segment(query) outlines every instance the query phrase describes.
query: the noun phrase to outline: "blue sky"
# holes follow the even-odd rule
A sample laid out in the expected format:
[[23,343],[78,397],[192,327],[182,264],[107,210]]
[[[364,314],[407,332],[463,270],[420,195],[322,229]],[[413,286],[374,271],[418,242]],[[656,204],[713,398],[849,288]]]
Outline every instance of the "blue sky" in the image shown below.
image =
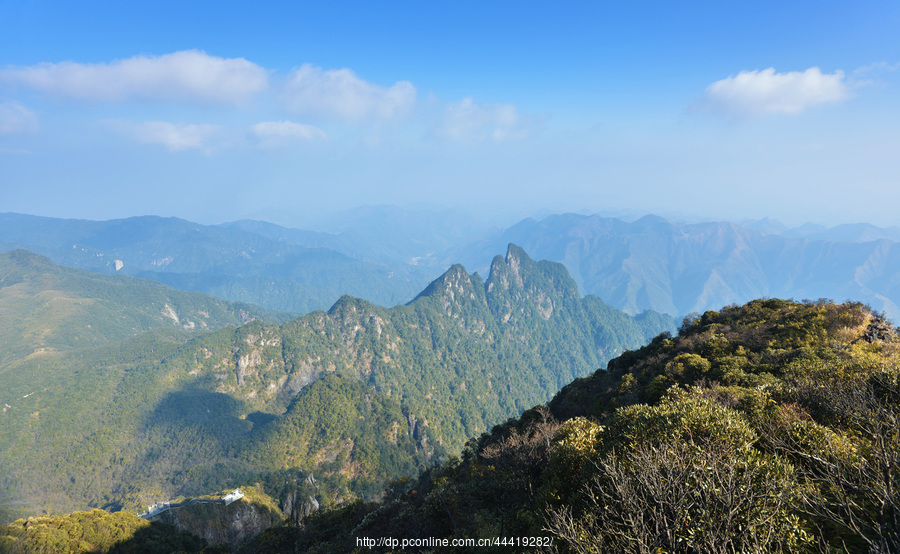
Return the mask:
[[900,39],[900,4],[893,2],[691,2],[564,3],[528,2],[331,2],[327,3],[149,2],[0,2],[0,210],[63,217],[102,219],[144,214],[172,215],[210,223],[252,216],[300,226],[330,212],[363,204],[477,206],[506,213],[564,210],[713,219],[778,218],[788,222],[900,224]]

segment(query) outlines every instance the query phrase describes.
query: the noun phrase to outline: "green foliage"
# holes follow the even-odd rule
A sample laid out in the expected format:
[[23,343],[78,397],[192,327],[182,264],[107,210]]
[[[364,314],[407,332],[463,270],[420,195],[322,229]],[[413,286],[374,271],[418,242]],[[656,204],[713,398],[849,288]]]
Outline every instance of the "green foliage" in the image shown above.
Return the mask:
[[[280,324],[257,319],[234,328],[226,310],[242,317],[242,308],[221,302],[204,304],[202,295],[190,295],[138,280],[59,268],[34,255],[14,252],[9,278],[0,289],[0,309],[19,310],[15,301],[38,302],[53,290],[76,300],[67,309],[47,308],[61,320],[77,322],[58,329],[68,346],[38,354],[27,348],[0,370],[6,378],[8,408],[0,416],[0,490],[3,498],[49,513],[91,506],[138,511],[150,503],[258,481],[279,492],[281,502],[313,475],[319,485],[308,493],[325,507],[355,497],[378,498],[386,481],[412,475],[462,449],[465,440],[548,399],[562,385],[597,368],[626,348],[640,345],[670,319],[647,313],[640,322],[591,297],[579,299],[575,285],[560,264],[534,262],[513,245],[507,259],[499,258],[486,282],[456,265],[408,305],[387,309],[345,295],[327,312],[317,312]],[[102,322],[135,313],[146,315],[146,325],[122,329]],[[95,342],[76,342],[76,329],[102,326],[103,332]],[[219,330],[199,334],[201,312],[208,312]],[[35,316],[33,337],[39,336],[37,325],[55,320]],[[179,315],[179,326],[166,313],[166,303]],[[3,331],[20,341],[20,328]],[[95,306],[97,312],[83,313],[83,305]],[[188,320],[196,323],[193,330],[183,328]]]
[[673,387],[659,403],[653,406],[643,405],[633,405],[617,410],[611,420],[603,442],[606,449],[611,449],[622,443],[655,443],[704,440],[713,439],[724,442],[739,450],[749,448],[757,438],[752,428],[738,412],[720,405],[713,400],[702,396],[702,389],[683,390]]
[[304,389],[293,402],[284,416],[268,425],[245,446],[241,453],[257,471],[287,469],[317,474],[321,483],[337,490],[348,488],[363,497],[377,497],[387,480],[417,473],[426,467],[431,456],[443,455],[443,448],[429,444],[427,431],[411,431],[408,417],[397,402],[373,391],[360,382],[335,374],[328,374]]
[[561,424],[554,438],[551,455],[541,492],[541,499],[550,505],[563,505],[576,501],[581,494],[582,484],[593,470],[595,461],[600,455],[603,447],[602,442],[605,428],[583,417],[575,417]]
[[[761,300],[688,319],[677,337],[661,335],[640,350],[627,352],[593,375],[572,381],[549,404],[549,411],[532,410],[468,442],[462,457],[432,469],[364,513],[343,513],[345,527],[355,535],[409,537],[422,536],[447,537],[482,537],[509,534],[555,537],[554,552],[652,552],[895,551],[900,543],[896,486],[900,481],[900,346],[892,327],[860,304]],[[293,532],[295,537],[318,536],[327,547],[341,544],[337,535],[325,539],[313,522],[307,530]]]
[[152,553],[167,553],[176,551],[199,552],[207,546],[202,539],[163,523],[152,523],[127,512],[110,513],[95,508],[89,512],[76,512],[63,516],[47,516],[17,520],[6,526],[0,526],[0,551],[12,553],[39,553],[56,554],[65,552]]
[[685,442],[665,440],[644,442],[609,454],[598,460],[582,491],[583,500],[566,505],[548,507],[545,526],[557,539],[556,549],[561,552],[658,552],[753,552],[796,551],[811,544],[812,538],[805,528],[805,523],[791,510],[796,501],[796,487],[791,466],[774,457],[749,449],[741,449],[717,439]]

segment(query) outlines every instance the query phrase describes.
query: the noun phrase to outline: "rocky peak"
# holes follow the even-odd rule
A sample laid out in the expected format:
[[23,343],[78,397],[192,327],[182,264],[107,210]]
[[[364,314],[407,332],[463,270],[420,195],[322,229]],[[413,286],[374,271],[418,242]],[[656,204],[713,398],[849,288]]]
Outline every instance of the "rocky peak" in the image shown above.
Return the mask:
[[461,264],[454,264],[442,275],[433,281],[414,301],[424,298],[435,298],[440,302],[447,314],[453,317],[458,317],[466,311],[465,306],[473,304],[481,304],[483,300],[481,292],[481,281],[477,274],[470,275]]
[[509,268],[509,273],[516,284],[520,287],[524,287],[523,268],[523,263],[534,263],[521,248],[513,244],[509,244],[507,254],[505,260]]
[[490,307],[496,316],[504,323],[515,317],[516,312],[523,313],[527,310],[534,310],[543,319],[549,319],[561,303],[578,298],[578,290],[576,284],[562,264],[551,262],[536,262],[530,258],[524,250],[514,244],[510,244],[505,258],[498,256],[494,258],[485,289]]
[[345,295],[344,294],[327,313],[341,334],[348,349],[354,352],[358,350],[359,345],[358,336],[370,333],[380,338],[385,326],[384,313],[383,309],[376,306],[365,300]]

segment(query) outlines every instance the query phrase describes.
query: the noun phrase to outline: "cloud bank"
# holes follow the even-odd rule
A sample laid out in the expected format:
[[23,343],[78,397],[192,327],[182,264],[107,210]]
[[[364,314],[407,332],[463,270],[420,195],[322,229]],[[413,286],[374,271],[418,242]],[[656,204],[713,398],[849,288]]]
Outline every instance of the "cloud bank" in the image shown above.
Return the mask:
[[[220,147],[260,146],[275,147],[329,139],[318,122],[364,128],[367,142],[377,143],[379,134],[396,132],[400,136],[420,133],[462,143],[499,142],[526,139],[541,128],[540,120],[522,115],[513,104],[478,103],[470,97],[457,102],[440,102],[435,98],[424,110],[417,106],[417,89],[406,79],[385,87],[366,80],[347,68],[328,70],[306,63],[283,75],[242,58],[221,58],[195,49],[155,56],[143,55],[101,63],[46,62],[28,66],[10,66],[0,70],[0,87],[38,92],[54,99],[65,98],[104,104],[147,101],[163,105],[141,105],[141,116],[104,121],[106,128],[142,144],[162,145],[171,151],[198,150],[208,153]],[[186,104],[188,109],[198,105],[216,104],[235,114],[242,112],[245,122],[260,105],[276,115],[280,110],[286,119],[260,122],[238,130],[219,125],[175,123],[170,104]],[[0,135],[20,134],[38,131],[37,116],[17,101],[0,102]],[[313,123],[290,121],[301,117]],[[400,124],[383,125],[388,121],[400,120]],[[252,106],[246,106],[249,99],[258,99]],[[148,117],[147,109],[159,112]],[[235,138],[242,134],[249,142]],[[68,110],[79,106],[64,106]]]
[[284,86],[284,106],[292,113],[320,118],[335,118],[346,121],[358,121],[368,119],[388,119],[406,112],[412,108],[416,98],[416,89],[409,81],[400,81],[387,88],[373,84],[359,78],[350,69],[326,70],[305,63],[290,74]]
[[851,95],[843,72],[839,70],[832,74],[823,74],[818,67],[813,67],[801,72],[777,73],[773,67],[764,70],[742,71],[737,75],[715,82],[708,86],[700,100],[692,107],[697,111],[740,117],[756,117],[777,114],[796,114],[815,106],[840,102],[846,99]]
[[206,101],[224,104],[240,104],[267,88],[269,71],[243,58],[223,58],[211,56],[197,49],[158,56],[137,56],[108,63],[86,64],[72,62],[46,63],[23,67],[13,67],[0,70],[0,82],[27,88],[48,94],[81,100],[102,101],[120,101],[132,99]]

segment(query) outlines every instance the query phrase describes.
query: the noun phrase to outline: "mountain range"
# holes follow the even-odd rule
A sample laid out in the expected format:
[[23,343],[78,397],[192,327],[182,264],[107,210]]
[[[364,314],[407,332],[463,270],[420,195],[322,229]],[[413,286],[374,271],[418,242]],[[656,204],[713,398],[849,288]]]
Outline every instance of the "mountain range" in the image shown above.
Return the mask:
[[[648,344],[611,360],[606,368],[570,382],[548,403],[537,405],[467,441],[460,455],[425,468],[417,477],[393,481],[378,498],[319,505],[324,493],[312,474],[285,495],[271,479],[244,488],[245,497],[229,505],[215,504],[227,491],[175,500],[180,507],[143,521],[132,513],[95,510],[21,519],[0,527],[0,550],[11,552],[101,551],[108,552],[301,552],[311,554],[334,552],[519,552],[535,549],[563,552],[818,552],[823,551],[894,552],[900,544],[898,499],[894,491],[900,472],[898,330],[861,303],[799,302],[767,298],[686,319],[676,335],[660,334]],[[371,419],[380,409],[365,406],[373,397],[355,394],[362,402],[330,404],[330,418]],[[513,253],[496,283],[517,274],[527,281],[526,260]],[[303,390],[341,387],[333,372]],[[289,409],[289,418],[316,419],[316,414]],[[311,436],[300,433],[292,441],[304,447]],[[290,478],[289,472],[278,472],[277,483]],[[446,292],[447,281],[434,287]]]
[[675,326],[671,317],[649,311],[634,318],[591,296],[582,297],[562,264],[533,261],[522,249],[510,244],[505,257],[495,256],[486,279],[455,264],[407,304],[387,308],[344,295],[327,312],[315,311],[299,318],[176,290],[145,279],[61,267],[40,256],[20,249],[0,256],[0,310],[4,315],[0,338],[9,347],[0,361],[0,376],[6,385],[0,393],[0,496],[6,516],[93,507],[137,509],[152,502],[258,481],[281,501],[311,487],[323,506],[357,497],[377,497],[388,480],[412,475],[460,450],[466,439],[548,398],[563,385],[604,365],[610,359]]
[[611,305],[632,314],[648,309],[679,316],[764,297],[807,299],[827,298],[865,302],[893,319],[900,317],[900,245],[888,237],[890,229],[876,235],[877,239],[861,234],[846,233],[845,226],[811,236],[829,236],[827,240],[767,234],[732,223],[723,222],[679,224],[654,216],[647,216],[632,222],[596,216],[567,214],[549,216],[539,221],[527,219],[468,249],[468,255],[459,258],[470,265],[499,244],[512,241],[539,258],[563,263],[584,292],[598,296]]
[[[298,313],[327,308],[343,294],[363,296],[386,306],[409,301],[435,274],[424,276],[414,266],[388,265],[372,258],[360,259],[321,245],[340,240],[329,235],[321,236],[315,233],[288,233],[295,241],[241,230],[250,223],[206,226],[179,219],[147,216],[108,221],[64,220],[4,213],[0,218],[0,250],[24,249],[43,255],[62,265],[106,273],[149,278],[182,290],[198,291],[233,301],[243,301],[276,310]],[[266,228],[263,224],[255,224],[254,229]]]
[[881,228],[866,224],[789,228],[776,221],[678,223],[650,215],[634,221],[592,215],[560,214],[524,220],[503,229],[460,211],[432,211],[377,207],[351,212],[322,225],[316,232],[251,220],[208,226],[171,218],[141,217],[101,222],[56,219],[0,213],[0,249],[24,248],[45,255],[61,265],[150,278],[180,289],[199,291],[233,301],[249,302],[275,310],[301,313],[328,308],[344,293],[384,306],[406,303],[454,262],[486,272],[495,253],[514,242],[539,259],[564,263],[583,294],[597,295],[610,305],[633,315],[649,309],[677,317],[763,297],[858,300],[895,319],[900,318],[900,231],[896,228]]
[[[389,224],[363,241],[353,225],[330,232],[299,231],[250,220],[209,227],[174,219],[138,218],[108,222],[75,222],[6,215],[0,227],[5,245],[43,245],[44,251],[97,271],[67,267],[21,248],[0,254],[0,404],[0,520],[93,507],[136,512],[151,502],[192,497],[252,484],[252,499],[228,510],[207,508],[165,516],[175,529],[96,511],[25,520],[0,530],[0,547],[59,541],[95,541],[111,545],[109,525],[129,529],[124,549],[164,543],[196,551],[208,542],[245,540],[244,551],[347,549],[351,535],[409,536],[414,527],[431,537],[552,534],[566,552],[600,541],[613,550],[637,540],[662,549],[684,543],[701,552],[727,541],[738,549],[810,549],[816,544],[870,549],[896,543],[893,498],[880,498],[881,479],[895,480],[895,439],[884,431],[896,417],[897,332],[877,309],[892,315],[897,251],[889,230],[865,227],[779,229],[777,222],[680,224],[651,216],[634,221],[568,214],[527,221],[473,239],[474,230],[421,235],[415,245]],[[208,286],[210,276],[245,285],[271,271],[300,287],[298,265],[310,251],[343,259],[363,277],[373,267],[399,267],[419,280],[454,255],[480,271],[453,264],[402,304],[341,295],[329,308],[301,315],[172,288],[127,272]],[[691,505],[669,522],[679,499],[636,488],[655,482],[680,483]],[[741,296],[851,297],[872,304],[764,299],[737,306]],[[722,527],[720,490],[736,501],[734,527]],[[274,298],[283,294],[279,280],[260,281],[253,295]],[[649,504],[653,521],[666,521],[666,537],[638,524]],[[428,220],[396,218],[396,229],[428,226]],[[687,315],[676,337],[673,318],[646,305]],[[366,226],[379,221],[378,211],[362,215]],[[534,261],[525,251],[566,262]],[[488,254],[509,239],[504,257]],[[283,518],[293,525],[263,531]],[[603,289],[605,299],[581,291]]]

